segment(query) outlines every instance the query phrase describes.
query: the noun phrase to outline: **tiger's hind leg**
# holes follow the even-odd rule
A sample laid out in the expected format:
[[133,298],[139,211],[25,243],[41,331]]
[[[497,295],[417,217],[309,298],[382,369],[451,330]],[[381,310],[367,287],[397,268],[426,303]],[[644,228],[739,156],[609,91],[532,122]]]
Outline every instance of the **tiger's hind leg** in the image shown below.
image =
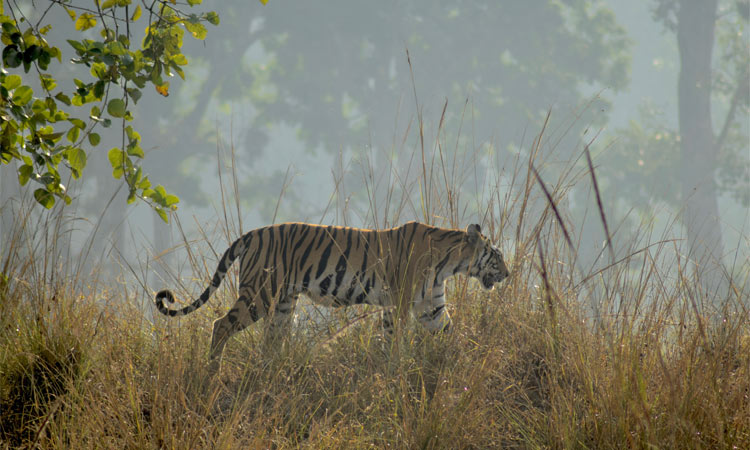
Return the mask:
[[214,322],[209,357],[209,372],[214,373],[218,372],[224,348],[228,340],[236,333],[242,330],[259,319],[257,310],[249,295],[241,295],[231,309],[225,315]]
[[271,319],[269,324],[269,328],[267,334],[267,341],[273,342],[289,334],[293,324],[294,311],[297,301],[297,295],[288,295],[281,298],[276,305]]

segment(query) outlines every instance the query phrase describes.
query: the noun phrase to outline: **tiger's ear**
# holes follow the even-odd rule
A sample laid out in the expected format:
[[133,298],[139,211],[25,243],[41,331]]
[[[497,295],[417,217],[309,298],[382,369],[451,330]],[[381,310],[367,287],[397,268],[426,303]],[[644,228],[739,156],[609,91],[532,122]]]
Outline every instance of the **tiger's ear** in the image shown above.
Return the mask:
[[481,229],[480,225],[476,224],[471,224],[466,227],[467,237],[467,241],[471,243],[476,243],[479,239],[480,234],[481,236]]

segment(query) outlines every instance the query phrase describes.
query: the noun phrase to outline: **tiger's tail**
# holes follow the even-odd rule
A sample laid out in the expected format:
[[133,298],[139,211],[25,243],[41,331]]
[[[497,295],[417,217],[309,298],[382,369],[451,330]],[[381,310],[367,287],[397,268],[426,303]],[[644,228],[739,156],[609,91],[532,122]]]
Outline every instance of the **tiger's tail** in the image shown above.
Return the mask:
[[156,306],[160,313],[169,316],[181,316],[186,315],[196,310],[205,304],[213,293],[220,285],[230,267],[236,258],[244,252],[244,239],[240,238],[234,242],[226,251],[220,260],[219,264],[211,282],[201,295],[200,297],[193,301],[193,303],[181,309],[169,309],[165,304],[164,300],[171,305],[175,300],[173,293],[167,289],[159,291],[156,295],[155,300]]

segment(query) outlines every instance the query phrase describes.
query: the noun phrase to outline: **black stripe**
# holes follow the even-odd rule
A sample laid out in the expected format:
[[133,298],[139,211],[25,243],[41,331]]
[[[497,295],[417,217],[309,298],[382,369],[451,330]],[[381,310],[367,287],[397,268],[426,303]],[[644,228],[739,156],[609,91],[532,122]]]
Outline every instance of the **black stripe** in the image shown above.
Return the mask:
[[[240,277],[240,283],[241,287],[247,286],[250,280],[251,274],[255,272],[255,266],[259,263],[262,251],[261,250],[263,247],[263,242],[262,229],[257,232],[258,241],[258,245],[255,252],[252,256],[252,259],[245,269],[241,272]],[[249,252],[251,247],[247,247],[245,251],[246,256],[243,259],[250,257]]]
[[313,236],[308,247],[305,250],[299,261],[299,264],[300,268],[304,267],[315,242],[314,236]]
[[307,289],[309,288],[310,280],[310,276],[312,268],[310,265],[304,275],[302,283],[302,289],[308,290]]
[[354,231],[350,228],[351,229],[347,229],[347,244],[346,248],[344,252],[340,257],[337,263],[336,268],[336,276],[335,285],[332,294],[335,297],[346,273],[347,272],[348,260],[352,244],[352,235]]
[[316,275],[316,279],[320,277],[326,269],[328,259],[330,255],[334,242],[332,239],[331,241],[321,254],[321,257]]
[[322,296],[326,296],[331,282],[331,275],[328,275],[321,281],[319,287],[320,287],[320,291]]
[[287,251],[291,238],[291,229],[288,233],[286,229],[288,225],[283,224],[278,227],[279,234],[279,238],[281,255],[281,271],[283,278],[284,284],[288,280],[289,274],[287,267]]
[[417,224],[418,223],[415,222],[411,223],[412,227],[411,233],[409,237],[406,240],[407,248],[410,247],[410,246],[413,241],[413,239],[417,229]]
[[436,266],[435,268],[436,278],[444,268],[448,262],[452,254],[448,253]]
[[356,288],[359,283],[360,272],[356,272],[352,278],[349,287],[346,292],[344,296],[347,300],[350,300]]
[[316,229],[316,233],[320,233],[320,237],[316,246],[316,251],[321,246],[326,236],[328,236],[327,229],[323,227],[321,227]]
[[[296,256],[300,248],[303,244],[307,235],[312,227],[301,225],[301,230],[300,235],[296,239],[294,246],[290,255],[291,265],[291,270],[293,279],[288,280],[291,286],[295,286],[296,287],[301,270],[302,264]],[[295,223],[295,228],[297,225]]]

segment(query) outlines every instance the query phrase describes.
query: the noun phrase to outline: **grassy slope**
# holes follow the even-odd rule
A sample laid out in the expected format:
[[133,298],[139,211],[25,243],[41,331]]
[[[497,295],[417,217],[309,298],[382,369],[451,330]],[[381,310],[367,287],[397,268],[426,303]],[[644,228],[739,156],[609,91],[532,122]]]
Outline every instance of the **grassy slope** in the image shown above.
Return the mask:
[[[478,293],[457,282],[451,296],[456,325],[454,333],[444,336],[427,334],[409,325],[391,342],[384,342],[372,321],[364,320],[335,339],[297,335],[278,347],[261,341],[261,326],[244,333],[228,347],[221,376],[209,382],[204,367],[211,319],[221,309],[209,307],[180,323],[158,320],[155,326],[125,299],[110,299],[118,307],[94,305],[91,298],[65,298],[46,303],[43,315],[16,291],[3,298],[2,335],[0,342],[0,425],[5,446],[34,441],[47,448],[168,448],[309,447],[342,448],[377,446],[444,448],[516,446],[529,447],[641,447],[651,443],[659,447],[750,448],[750,347],[747,311],[741,310],[714,326],[699,320],[680,292],[660,294],[662,286],[654,286],[654,303],[635,320],[626,315],[609,318],[596,327],[583,321],[583,307],[559,294],[552,297],[526,283],[522,270],[533,270],[529,262],[515,261],[514,277],[490,294]],[[565,289],[552,280],[555,293]]]

